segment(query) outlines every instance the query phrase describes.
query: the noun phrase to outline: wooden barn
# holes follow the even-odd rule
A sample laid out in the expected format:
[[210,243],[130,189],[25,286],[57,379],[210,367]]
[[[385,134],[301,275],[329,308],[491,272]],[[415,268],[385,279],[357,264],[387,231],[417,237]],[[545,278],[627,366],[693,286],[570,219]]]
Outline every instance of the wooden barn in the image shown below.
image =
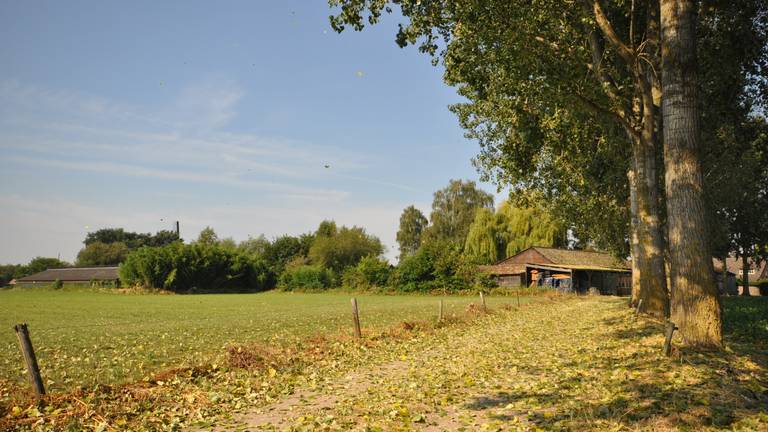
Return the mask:
[[24,287],[45,286],[53,284],[56,280],[60,280],[63,284],[72,285],[94,285],[117,286],[119,278],[117,266],[104,266],[100,267],[76,267],[51,269],[21,278],[17,279],[14,285],[17,287]]
[[569,292],[586,293],[592,288],[605,295],[629,295],[631,291],[631,268],[630,264],[605,253],[544,247],[531,247],[492,265],[482,267],[482,270],[494,276],[500,287],[547,287]]

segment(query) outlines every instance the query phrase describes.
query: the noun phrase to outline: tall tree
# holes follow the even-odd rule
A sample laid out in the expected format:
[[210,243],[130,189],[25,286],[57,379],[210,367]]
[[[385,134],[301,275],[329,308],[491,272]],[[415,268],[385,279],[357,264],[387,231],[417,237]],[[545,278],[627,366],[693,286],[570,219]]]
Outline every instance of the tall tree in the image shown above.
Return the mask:
[[669,250],[670,258],[671,305],[672,319],[678,325],[683,336],[688,343],[698,346],[720,347],[722,343],[721,305],[713,277],[713,265],[708,241],[703,196],[703,183],[698,151],[700,141],[697,70],[696,29],[696,2],[689,0],[661,0],[662,68],[665,180]]
[[340,274],[344,269],[355,265],[363,258],[369,256],[379,257],[384,251],[383,245],[377,237],[367,234],[363,228],[357,227],[350,228],[343,226],[330,236],[321,235],[316,237],[309,251],[308,257],[312,263],[319,264]]
[[[542,165],[569,157],[555,141],[565,117],[575,129],[596,120],[608,128],[619,126],[625,134],[621,144],[631,150],[631,163],[627,164],[632,201],[634,267],[636,290],[643,298],[646,311],[663,317],[668,310],[656,163],[658,152],[658,110],[660,86],[655,72],[658,68],[658,2],[639,1],[630,13],[626,4],[613,4],[608,8],[599,0],[585,0],[564,4],[558,1],[495,0],[483,3],[482,7],[472,0],[436,1],[403,0],[396,2],[408,21],[400,26],[396,39],[399,45],[419,44],[421,50],[442,59],[446,67],[445,78],[468,102],[453,107],[470,137],[478,139],[482,147],[479,163],[502,174],[497,177],[513,187],[537,179]],[[331,5],[342,5],[339,14],[332,18],[332,25],[340,32],[347,24],[360,31],[366,22],[377,23],[383,12],[392,10],[387,2],[375,0],[332,0]],[[618,144],[617,134],[607,134],[607,144]]]
[[400,251],[399,258],[400,261],[416,252],[421,244],[422,235],[428,224],[428,220],[420,210],[411,205],[404,209],[399,222],[399,229],[396,236]]
[[544,210],[538,207],[529,207],[525,208],[513,207],[504,201],[497,214],[497,219],[504,244],[504,256],[511,256],[531,246],[562,247],[567,246],[567,234],[565,226],[556,221]]
[[198,239],[197,237],[196,243],[205,245],[210,246],[216,245],[219,240],[218,236],[212,227],[206,226],[199,234]]
[[117,265],[124,261],[130,251],[126,244],[122,242],[104,243],[96,241],[89,244],[78,252],[76,263],[79,266],[90,266]]
[[463,247],[470,226],[474,219],[477,209],[484,208],[493,209],[493,196],[477,187],[474,181],[451,180],[448,186],[435,192],[433,197],[432,210],[430,217],[431,224],[426,232],[427,238],[431,240],[446,240]]
[[484,208],[477,211],[475,219],[470,228],[464,248],[464,254],[477,264],[488,264],[515,254],[531,246],[564,247],[567,243],[567,231],[564,225],[552,218],[542,207],[515,207],[504,201],[496,212]]
[[475,219],[470,226],[464,247],[464,254],[473,262],[479,264],[489,264],[498,261],[504,246],[502,237],[500,235],[496,216],[492,210],[485,208],[481,208],[476,211]]

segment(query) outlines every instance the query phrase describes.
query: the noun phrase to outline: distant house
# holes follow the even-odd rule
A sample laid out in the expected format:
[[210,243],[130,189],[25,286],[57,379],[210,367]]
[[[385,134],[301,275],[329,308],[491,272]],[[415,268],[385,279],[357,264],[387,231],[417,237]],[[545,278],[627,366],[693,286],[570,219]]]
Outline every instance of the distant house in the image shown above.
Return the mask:
[[757,265],[755,263],[752,259],[748,259],[748,267],[745,269],[741,258],[729,257],[726,260],[726,264],[729,271],[735,274],[737,278],[743,279],[745,274],[746,273],[750,282],[754,282],[761,279],[768,279],[768,262],[764,261]]
[[620,260],[609,254],[597,252],[541,247],[531,247],[490,266],[483,266],[482,270],[492,275],[501,287],[550,287],[566,291],[584,293],[593,288],[602,294],[613,295],[627,295],[631,293],[631,267],[628,262]]
[[15,280],[15,287],[31,287],[36,286],[49,285],[58,280],[66,284],[72,284],[89,285],[94,282],[101,284],[117,284],[118,278],[118,266],[106,266],[102,267],[78,267],[51,269]]

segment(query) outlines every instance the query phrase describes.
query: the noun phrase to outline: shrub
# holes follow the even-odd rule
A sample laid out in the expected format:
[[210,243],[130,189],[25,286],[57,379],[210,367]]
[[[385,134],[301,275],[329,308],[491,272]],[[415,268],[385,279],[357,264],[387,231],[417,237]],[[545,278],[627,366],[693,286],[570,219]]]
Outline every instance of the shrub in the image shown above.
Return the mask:
[[54,280],[52,284],[52,288],[57,289],[61,289],[63,286],[63,282],[59,279],[58,278]]
[[350,289],[368,289],[376,287],[383,287],[387,286],[390,272],[390,267],[387,262],[374,256],[369,256],[362,259],[356,266],[347,268],[342,275],[342,287]]
[[449,291],[454,291],[470,288],[474,274],[474,266],[463,258],[458,247],[447,241],[431,241],[424,245],[414,254],[402,260],[390,280],[390,285],[399,290],[408,292],[419,291],[423,292],[439,289]]
[[281,276],[278,286],[281,289],[290,291],[297,290],[321,290],[330,288],[333,284],[333,274],[330,270],[318,265],[301,265],[294,267],[290,267],[285,270]]
[[176,292],[186,292],[196,290],[208,291],[227,290],[262,290],[274,286],[274,276],[262,260],[250,257],[240,252],[218,246],[199,243],[187,245],[177,242],[163,247],[143,247],[130,253],[119,269],[120,280],[126,285],[165,289]]
[[481,271],[476,271],[474,278],[474,287],[479,290],[489,291],[490,290],[498,287],[498,284],[496,280],[491,274]]

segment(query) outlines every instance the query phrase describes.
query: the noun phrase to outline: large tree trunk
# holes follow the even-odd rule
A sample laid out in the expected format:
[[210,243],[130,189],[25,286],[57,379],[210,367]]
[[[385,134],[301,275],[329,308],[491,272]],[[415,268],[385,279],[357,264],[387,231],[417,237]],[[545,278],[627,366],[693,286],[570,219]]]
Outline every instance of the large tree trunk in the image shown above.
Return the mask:
[[686,342],[696,347],[722,347],[721,307],[713,277],[713,266],[708,244],[702,186],[702,177],[698,154],[699,128],[699,115],[697,107],[697,71],[695,23],[696,17],[695,2],[691,0],[661,0],[662,60],[663,124],[666,198],[668,214],[668,240],[669,244],[672,318]]
[[632,272],[631,305],[636,307],[641,297],[640,293],[641,289],[641,273],[638,261],[641,254],[638,229],[639,222],[638,221],[637,198],[637,190],[634,160],[627,174],[628,178],[630,197],[630,244],[631,250]]
[[749,266],[748,257],[746,253],[742,253],[742,283],[743,287],[742,296],[750,296],[749,287]]
[[639,279],[639,297],[643,302],[642,311],[659,318],[665,318],[669,316],[669,298],[667,293],[666,274],[664,264],[664,246],[660,218],[658,212],[658,194],[656,170],[655,151],[652,139],[636,139],[633,143],[636,188],[635,195],[637,206],[637,234],[639,243],[637,260],[635,262]]

